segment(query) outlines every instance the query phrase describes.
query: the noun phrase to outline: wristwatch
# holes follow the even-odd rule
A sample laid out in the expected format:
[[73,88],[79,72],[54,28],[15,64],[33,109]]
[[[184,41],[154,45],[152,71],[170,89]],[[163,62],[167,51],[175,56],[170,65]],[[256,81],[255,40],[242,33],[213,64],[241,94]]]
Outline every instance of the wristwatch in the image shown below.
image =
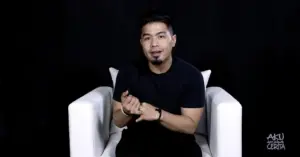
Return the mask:
[[159,121],[160,121],[162,113],[162,110],[159,108],[154,109],[157,111],[158,111],[159,115],[158,119],[156,120]]

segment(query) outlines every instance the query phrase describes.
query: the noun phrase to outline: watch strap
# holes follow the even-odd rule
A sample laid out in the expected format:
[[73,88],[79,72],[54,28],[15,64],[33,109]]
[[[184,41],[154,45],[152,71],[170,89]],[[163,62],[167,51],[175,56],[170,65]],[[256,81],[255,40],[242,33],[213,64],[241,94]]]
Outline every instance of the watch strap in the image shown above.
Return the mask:
[[160,108],[156,108],[155,110],[159,112],[159,116],[157,120],[158,122],[161,118],[162,112]]

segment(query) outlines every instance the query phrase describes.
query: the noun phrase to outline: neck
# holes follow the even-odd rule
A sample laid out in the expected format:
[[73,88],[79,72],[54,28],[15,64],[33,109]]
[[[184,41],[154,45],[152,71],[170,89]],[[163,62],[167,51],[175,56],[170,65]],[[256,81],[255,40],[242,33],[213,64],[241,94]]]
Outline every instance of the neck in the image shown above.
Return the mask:
[[172,59],[173,61],[172,57],[169,57],[166,61],[159,65],[154,65],[150,63],[152,62],[148,62],[149,67],[152,72],[157,74],[161,74],[167,72],[170,68],[172,64]]

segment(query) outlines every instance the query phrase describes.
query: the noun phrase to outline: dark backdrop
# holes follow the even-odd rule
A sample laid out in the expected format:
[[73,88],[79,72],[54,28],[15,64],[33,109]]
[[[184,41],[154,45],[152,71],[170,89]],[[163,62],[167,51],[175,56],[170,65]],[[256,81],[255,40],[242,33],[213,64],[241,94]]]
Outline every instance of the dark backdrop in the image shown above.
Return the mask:
[[[69,155],[68,138],[68,121],[67,108],[69,103],[98,86],[111,86],[112,82],[107,68],[113,66],[117,68],[122,64],[137,57],[140,52],[138,37],[137,19],[142,12],[151,7],[164,9],[173,17],[175,30],[178,38],[178,43],[174,54],[191,63],[201,70],[211,69],[213,73],[208,86],[220,86],[234,96],[243,105],[243,156],[255,156],[259,154],[263,156],[286,156],[293,146],[290,141],[294,138],[288,122],[296,122],[291,119],[297,116],[293,113],[298,105],[296,100],[297,88],[297,75],[299,63],[299,1],[262,1],[248,0],[240,1],[236,0],[226,1],[222,0],[148,1],[101,0],[69,1],[56,1],[21,2],[11,4],[7,25],[14,30],[12,35],[16,44],[7,51],[8,58],[1,58],[1,75],[0,81],[2,102],[1,107],[1,141],[7,142],[6,146],[11,146],[15,148],[11,153],[42,155]],[[266,146],[266,137],[271,133],[285,133],[286,151],[267,151]]]

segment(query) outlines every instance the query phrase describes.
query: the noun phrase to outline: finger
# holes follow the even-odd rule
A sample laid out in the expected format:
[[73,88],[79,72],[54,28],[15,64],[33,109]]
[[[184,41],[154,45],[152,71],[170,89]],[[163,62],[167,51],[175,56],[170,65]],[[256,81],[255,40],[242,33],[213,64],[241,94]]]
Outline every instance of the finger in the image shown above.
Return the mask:
[[124,97],[128,96],[129,93],[127,89],[125,92],[123,92],[121,96]]
[[132,100],[133,96],[131,95],[130,95],[126,97],[125,102],[127,104],[129,104]]
[[131,101],[130,102],[130,110],[133,115],[135,112],[135,108],[136,104],[138,101],[138,99],[134,97],[133,97]]
[[135,113],[136,114],[140,114],[143,113],[139,110],[141,106],[140,107],[140,103],[138,99],[133,106],[133,109],[132,109]]
[[146,112],[146,108],[143,106],[141,106],[139,111],[140,111],[141,114],[144,114]]
[[128,90],[127,90],[121,94],[121,101],[123,102],[126,98],[128,95]]
[[124,107],[128,110],[130,110],[131,104],[130,103],[133,97],[130,95],[128,96],[127,96],[124,102]]
[[136,118],[136,122],[140,122],[140,121],[144,120],[143,117],[143,115],[141,115],[137,120]]
[[138,100],[136,97],[132,96],[132,98],[130,102],[129,102],[131,106],[132,107]]
[[133,103],[133,109],[137,109],[139,107],[139,103],[140,104],[138,99],[136,97],[135,100]]

